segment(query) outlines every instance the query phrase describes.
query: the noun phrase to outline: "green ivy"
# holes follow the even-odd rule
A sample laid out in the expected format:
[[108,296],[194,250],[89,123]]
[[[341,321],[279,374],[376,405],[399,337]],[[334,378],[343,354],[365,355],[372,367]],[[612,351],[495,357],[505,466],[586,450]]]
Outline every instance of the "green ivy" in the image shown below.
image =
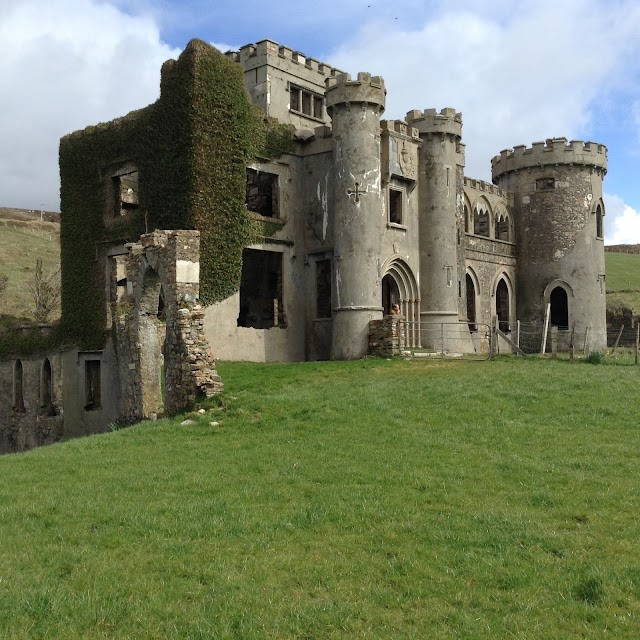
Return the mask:
[[[61,206],[62,332],[77,341],[83,349],[99,349],[104,345],[107,301],[106,296],[105,251],[110,245],[136,241],[142,233],[156,229],[198,229],[201,233],[200,296],[206,305],[222,300],[238,290],[240,284],[242,251],[255,232],[245,207],[246,166],[255,158],[271,159],[293,151],[292,127],[281,125],[252,105],[244,88],[242,67],[204,42],[192,39],[178,59],[164,63],[161,76],[161,96],[154,104],[119,119],[71,134],[60,140]],[[132,215],[117,217],[109,208],[113,171],[128,162],[135,164],[139,173],[139,209]]]

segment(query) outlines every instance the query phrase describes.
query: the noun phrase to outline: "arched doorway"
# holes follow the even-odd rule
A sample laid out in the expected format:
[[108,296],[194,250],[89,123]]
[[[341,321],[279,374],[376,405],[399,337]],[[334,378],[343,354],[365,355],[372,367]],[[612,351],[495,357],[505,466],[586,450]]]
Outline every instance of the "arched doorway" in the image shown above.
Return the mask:
[[56,415],[53,400],[52,368],[49,358],[45,358],[42,366],[41,379],[41,411],[44,415],[51,416]]
[[389,315],[392,305],[396,304],[400,305],[401,300],[400,298],[400,294],[397,282],[391,274],[386,274],[382,280],[382,304],[384,311],[383,310],[384,315]]
[[473,279],[468,272],[466,275],[466,295],[467,321],[469,326],[469,330],[473,332],[477,331],[476,316],[476,293]]
[[496,299],[496,315],[498,319],[498,326],[501,331],[506,333],[510,331],[510,319],[509,290],[505,280],[501,278],[496,288],[495,301]]
[[409,266],[402,260],[396,257],[384,262],[380,271],[385,274],[382,279],[382,305],[385,314],[388,314],[392,304],[399,304],[401,314],[405,320],[405,343],[407,347],[419,346],[420,340],[419,336],[420,300],[416,280]]
[[568,297],[566,290],[560,286],[556,286],[551,292],[549,300],[551,306],[550,311],[550,324],[557,327],[561,330],[565,330],[569,328],[569,320]]

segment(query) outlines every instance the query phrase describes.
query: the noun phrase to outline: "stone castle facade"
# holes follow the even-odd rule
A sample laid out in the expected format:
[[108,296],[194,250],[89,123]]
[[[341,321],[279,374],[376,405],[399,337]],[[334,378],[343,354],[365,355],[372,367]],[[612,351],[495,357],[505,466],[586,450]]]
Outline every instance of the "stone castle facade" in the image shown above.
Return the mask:
[[[493,184],[464,176],[465,152],[462,135],[462,116],[453,109],[410,110],[404,120],[383,120],[386,93],[383,78],[360,72],[355,78],[267,39],[226,54],[243,67],[247,93],[266,114],[295,127],[296,151],[273,162],[255,163],[247,171],[247,209],[279,226],[271,240],[246,249],[241,291],[224,302],[207,309],[205,330],[217,356],[226,359],[291,360],[363,357],[368,351],[369,321],[380,319],[397,302],[413,336],[427,334],[417,323],[497,324],[507,332],[517,321],[542,324],[549,307],[551,325],[586,336],[588,350],[606,347],[602,181],[607,169],[607,151],[603,145],[559,138],[506,150],[492,160]],[[455,349],[473,349],[473,341],[456,339]]]
[[[506,337],[517,320],[540,325],[546,320],[561,331],[583,335],[585,348],[596,351],[606,347],[602,181],[608,167],[605,146],[557,138],[504,151],[492,159],[492,184],[466,177],[462,117],[453,109],[410,110],[404,120],[383,120],[386,96],[384,79],[363,72],[353,77],[267,39],[225,55],[242,70],[246,94],[266,115],[292,127],[293,143],[287,153],[273,160],[255,159],[246,169],[246,215],[270,231],[243,249],[240,288],[224,300],[206,307],[200,305],[200,232],[187,230],[152,230],[133,241],[96,242],[86,267],[96,271],[108,336],[103,349],[86,351],[79,347],[0,362],[0,452],[21,450],[57,440],[107,430],[110,424],[188,409],[198,395],[210,395],[222,388],[212,355],[227,360],[282,361],[360,358],[369,352],[370,341],[431,349],[428,326],[457,327],[447,347],[457,351],[477,351],[479,327],[497,327]],[[91,140],[93,156],[78,165],[82,172],[94,161],[103,193],[86,202],[112,225],[136,217],[147,222],[147,212],[139,211],[138,193],[146,174],[116,148],[111,157],[100,149],[101,126],[76,133],[68,146]],[[83,239],[66,232],[63,198],[62,237],[69,256],[75,242],[85,242],[92,229],[83,229]],[[80,293],[63,289],[63,320],[66,311]],[[401,306],[402,328],[387,315],[394,304]],[[176,65],[164,65],[162,83],[167,83]]]

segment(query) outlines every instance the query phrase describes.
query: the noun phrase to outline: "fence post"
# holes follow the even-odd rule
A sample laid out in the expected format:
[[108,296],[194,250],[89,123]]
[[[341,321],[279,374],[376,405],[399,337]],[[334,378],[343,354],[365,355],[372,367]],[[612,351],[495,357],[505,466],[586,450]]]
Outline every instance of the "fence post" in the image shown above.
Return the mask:
[[575,349],[574,345],[575,331],[575,323],[574,323],[571,330],[570,343],[569,348],[570,346],[570,361],[573,362],[575,357]]
[[619,343],[622,333],[624,329],[624,323],[621,327],[616,339],[616,340],[611,353],[614,354],[617,347]]
[[587,325],[585,332],[584,343],[583,348],[583,352],[586,357],[587,354],[588,339],[589,335],[590,327],[588,326]]
[[551,304],[548,302],[546,309],[544,323],[542,341],[540,354],[544,355],[546,348],[546,344],[549,325],[550,317],[550,308]]
[[551,326],[551,342],[552,354],[552,358],[557,358],[558,336],[558,326]]
[[520,320],[517,320],[516,325],[516,344],[519,348],[520,346],[520,324],[521,324]]
[[640,323],[636,323],[636,331],[635,352],[635,365],[639,364],[638,363],[638,355],[640,339]]

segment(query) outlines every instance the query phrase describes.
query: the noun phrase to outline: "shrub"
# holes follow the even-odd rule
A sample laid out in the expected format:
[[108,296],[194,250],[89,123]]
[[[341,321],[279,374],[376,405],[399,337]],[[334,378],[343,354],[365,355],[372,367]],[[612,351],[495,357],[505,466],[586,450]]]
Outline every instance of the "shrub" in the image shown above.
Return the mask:
[[604,354],[598,351],[594,351],[589,353],[586,359],[587,362],[591,364],[602,364],[604,361]]

